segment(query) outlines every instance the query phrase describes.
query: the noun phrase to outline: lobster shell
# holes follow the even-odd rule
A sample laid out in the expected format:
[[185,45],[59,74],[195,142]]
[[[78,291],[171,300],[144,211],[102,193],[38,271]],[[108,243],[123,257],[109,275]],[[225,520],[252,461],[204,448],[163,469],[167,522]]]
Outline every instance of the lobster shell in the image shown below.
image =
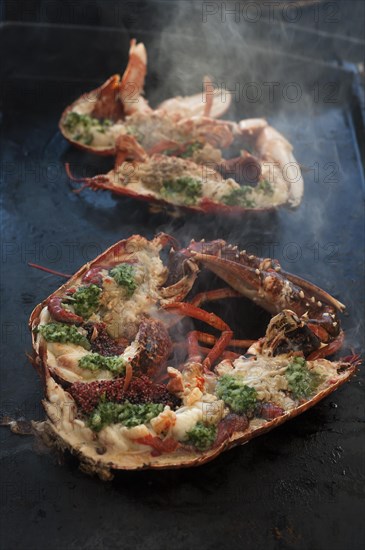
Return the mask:
[[[193,212],[197,213],[210,214],[237,215],[244,213],[257,212],[258,208],[250,208],[238,206],[231,206],[221,203],[215,202],[208,198],[203,198],[198,205],[184,205],[182,204],[176,205],[163,199],[162,197],[156,197],[148,193],[142,194],[128,188],[114,185],[108,182],[106,178],[104,182],[98,175],[94,178],[90,178],[90,182],[87,186],[94,191],[103,190],[109,191],[114,194],[137,200],[169,209],[175,208],[178,211]],[[271,206],[259,209],[260,212],[268,212],[276,210],[277,206]],[[78,181],[78,179],[71,176],[68,163],[66,166],[66,171],[71,180]],[[93,179],[98,182],[93,184]]]
[[[115,146],[108,147],[104,148],[93,147],[92,145],[87,145],[80,142],[71,138],[65,131],[63,127],[63,123],[69,113],[73,111],[74,107],[80,102],[80,97],[70,105],[65,108],[58,123],[58,127],[60,131],[63,136],[71,145],[80,150],[97,155],[102,156],[111,156],[115,154]],[[97,94],[100,88],[98,88],[90,92],[91,95]]]
[[[35,354],[35,367],[50,369],[52,373],[57,379],[67,383],[74,382],[76,379],[69,379],[63,375],[61,369],[52,369],[47,363],[46,354],[46,350],[42,350],[37,341],[35,330],[38,326],[40,322],[40,316],[43,309],[49,302],[50,298],[57,296],[63,296],[71,289],[79,285],[86,273],[95,268],[110,267],[123,261],[123,250],[127,255],[133,252],[134,245],[143,244],[156,244],[156,248],[166,242],[173,242],[177,246],[176,241],[166,234],[162,233],[155,237],[154,241],[149,241],[138,235],[134,235],[124,240],[119,241],[110,247],[92,261],[83,266],[64,284],[41,303],[37,305],[31,313],[28,325],[32,333],[32,343]],[[183,292],[187,294],[195,281],[197,268],[195,272],[194,270],[187,276],[186,289],[184,285]],[[181,298],[180,294],[177,299]]]
[[[222,453],[236,446],[245,444],[252,439],[271,430],[276,427],[306,411],[346,382],[356,372],[356,364],[346,363],[339,364],[345,370],[340,378],[333,384],[320,392],[310,400],[259,427],[241,432],[235,432],[217,447],[205,452],[195,452],[179,448],[172,453],[168,453],[153,457],[150,452],[142,453],[120,453],[107,452],[101,457],[94,447],[85,445],[85,442],[75,442],[73,431],[67,432],[57,425],[57,421],[48,420],[39,424],[34,424],[34,429],[36,433],[47,445],[57,449],[68,450],[80,460],[80,468],[88,474],[96,474],[102,479],[107,480],[113,477],[113,471],[120,470],[165,469],[192,467],[201,465],[214,459]],[[46,394],[51,395],[50,388],[54,387],[55,381],[46,372]],[[70,395],[66,394],[68,403],[73,401]],[[49,402],[44,400],[46,410]]]
[[[346,382],[356,371],[358,358],[354,356],[335,363],[338,374],[338,378],[310,399],[281,415],[258,426],[248,428],[243,431],[236,431],[227,436],[223,442],[205,452],[198,452],[180,445],[173,451],[160,454],[156,456],[151,452],[150,447],[146,445],[146,452],[130,452],[114,451],[113,447],[100,449],[93,444],[93,439],[88,440],[85,434],[91,432],[87,427],[82,427],[89,432],[84,432],[78,437],[79,426],[75,420],[77,407],[75,401],[65,388],[64,380],[60,384],[56,373],[52,373],[47,363],[47,350],[42,344],[38,346],[33,333],[33,344],[35,351],[33,363],[44,381],[45,389],[45,397],[43,403],[48,419],[41,423],[33,422],[34,433],[46,444],[53,448],[69,451],[79,458],[82,471],[92,474],[96,474],[102,479],[107,480],[113,478],[113,471],[120,470],[158,469],[190,467],[201,465],[213,459],[223,452],[235,446],[243,444],[306,411]],[[110,263],[110,257],[115,258],[133,242],[146,241],[142,236],[135,235],[112,246],[94,260],[84,266],[66,283],[59,288],[53,295],[63,295],[71,286],[80,281],[89,269]],[[47,300],[35,308],[30,317],[29,325],[32,331],[39,325],[42,308],[46,305]],[[155,239],[158,246],[172,239],[167,235],[161,234]],[[63,413],[68,415],[63,423]]]

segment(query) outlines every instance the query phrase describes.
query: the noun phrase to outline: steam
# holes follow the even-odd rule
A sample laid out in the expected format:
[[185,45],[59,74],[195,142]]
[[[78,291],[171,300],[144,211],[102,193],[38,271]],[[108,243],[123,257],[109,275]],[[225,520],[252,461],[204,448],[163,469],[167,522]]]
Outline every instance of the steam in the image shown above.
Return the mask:
[[[219,237],[244,249],[251,249],[254,254],[276,257],[284,268],[308,279],[334,295],[346,304],[352,304],[351,286],[342,282],[349,279],[346,267],[347,248],[352,244],[333,232],[333,217],[337,215],[338,196],[343,193],[346,184],[337,149],[337,137],[328,132],[337,125],[342,114],[338,107],[346,91],[346,82],[336,80],[326,64],[305,59],[279,50],[278,39],[285,33],[287,45],[292,35],[295,42],[295,26],[265,19],[260,13],[260,3],[251,7],[258,14],[255,21],[254,11],[233,13],[239,3],[201,2],[179,2],[172,13],[173,17],[159,35],[148,35],[145,40],[149,58],[148,73],[157,76],[157,85],[147,86],[147,96],[154,106],[167,97],[178,95],[189,95],[202,90],[202,78],[208,74],[215,84],[232,93],[232,105],[225,118],[236,120],[263,116],[293,144],[295,157],[304,168],[305,192],[303,202],[295,211],[283,210],[271,213],[260,213],[232,218],[186,214],[163,218],[158,229],[172,234],[184,245],[193,238],[211,240]],[[350,347],[359,347],[361,316],[358,309],[349,307],[350,318],[341,317],[347,336],[346,344]],[[338,295],[338,281],[343,291]],[[164,10],[164,3],[160,3],[160,9]]]

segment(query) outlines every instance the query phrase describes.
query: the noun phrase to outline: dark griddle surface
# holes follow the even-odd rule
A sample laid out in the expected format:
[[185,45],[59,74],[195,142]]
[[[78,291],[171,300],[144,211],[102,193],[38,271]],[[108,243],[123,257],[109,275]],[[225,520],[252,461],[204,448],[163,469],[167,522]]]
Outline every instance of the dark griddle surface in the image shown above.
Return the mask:
[[[342,323],[349,336],[349,344],[359,353],[363,348],[363,216],[362,173],[355,139],[350,72],[287,58],[280,58],[286,73],[303,79],[302,86],[310,89],[310,77],[341,82],[341,92],[334,103],[286,102],[251,106],[286,134],[295,147],[296,158],[308,168],[318,162],[318,179],[311,170],[305,174],[305,197],[299,209],[232,220],[191,216],[173,220],[163,213],[150,215],[148,205],[88,191],[75,196],[64,172],[63,161],[92,165],[94,170],[107,167],[109,161],[99,161],[70,149],[56,129],[61,109],[79,94],[124,65],[128,36],[102,35],[96,31],[76,31],[71,38],[64,28],[55,30],[9,27],[2,31],[8,51],[13,50],[13,59],[6,59],[5,106],[2,150],[4,175],[2,225],[3,237],[1,409],[10,415],[41,419],[41,383],[23,355],[31,346],[26,324],[32,308],[61,284],[58,278],[27,268],[28,260],[70,273],[115,241],[138,232],[150,238],[157,230],[169,231],[184,242],[189,238],[226,238],[255,253],[276,256],[286,268],[312,280],[346,303],[349,310]],[[11,550],[138,548],[151,550],[165,548],[328,549],[360,549],[364,540],[364,472],[363,371],[347,385],[302,416],[243,447],[236,448],[201,468],[176,471],[120,473],[112,483],[103,483],[79,473],[76,462],[69,458],[62,468],[48,455],[34,454],[31,439],[18,437],[3,428],[1,457],[2,549]],[[150,93],[180,91],[180,81],[159,79],[157,61],[150,55]],[[234,105],[241,116],[252,111],[250,105]],[[182,64],[188,64],[189,49],[182,49]],[[274,54],[272,59],[265,58],[272,72],[277,60]],[[241,312],[247,326],[251,323],[245,308]],[[331,182],[332,167],[338,168]],[[153,38],[145,36],[148,46]]]

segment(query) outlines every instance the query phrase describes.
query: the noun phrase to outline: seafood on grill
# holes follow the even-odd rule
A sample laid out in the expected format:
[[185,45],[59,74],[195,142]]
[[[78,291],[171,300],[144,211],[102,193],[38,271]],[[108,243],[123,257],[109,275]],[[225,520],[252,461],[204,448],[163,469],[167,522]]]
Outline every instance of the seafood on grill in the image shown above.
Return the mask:
[[132,40],[128,66],[123,76],[115,75],[96,91],[84,95],[65,110],[60,121],[61,133],[73,144],[97,154],[116,155],[114,170],[103,176],[98,176],[85,182],[93,189],[110,189],[115,192],[144,200],[181,206],[200,211],[222,210],[223,212],[273,208],[283,205],[298,207],[303,194],[303,182],[300,168],[292,153],[292,145],[263,119],[247,119],[238,123],[218,119],[230,105],[229,96],[224,95],[207,77],[204,82],[204,92],[190,97],[166,100],[155,109],[150,108],[142,94],[146,71],[147,57],[145,47]]
[[[109,190],[116,194],[163,205],[174,206],[203,213],[220,212],[227,214],[243,212],[249,210],[267,210],[284,206],[295,207],[299,205],[303,194],[303,182],[300,169],[292,154],[291,146],[283,136],[261,119],[253,119],[240,124],[223,122],[219,128],[224,130],[217,139],[226,139],[236,142],[249,139],[255,154],[242,151],[240,156],[227,160],[207,142],[202,149],[196,151],[193,158],[186,158],[158,153],[148,154],[132,135],[117,138],[117,150],[114,169],[104,175],[78,179],[72,175],[68,163],[65,168],[71,180],[84,182],[84,186],[96,190]],[[210,130],[210,123],[200,125],[200,131],[207,136]]]
[[[86,265],[32,313],[32,322],[36,320],[37,332],[33,334],[34,347],[38,355],[44,358],[51,373],[58,378],[66,382],[85,380],[111,379],[125,370],[124,364],[130,362],[136,369],[143,368],[146,373],[151,365],[157,366],[166,359],[170,349],[170,341],[157,306],[164,306],[174,302],[183,300],[193,286],[198,270],[196,263],[188,258],[183,261],[184,274],[174,283],[168,284],[169,271],[160,258],[160,253],[164,247],[175,243],[174,238],[162,233],[150,242],[139,236],[134,236],[113,246],[91,263]],[[113,358],[99,361],[98,366],[94,355]],[[61,332],[61,336],[57,336],[57,329]]]
[[[34,424],[34,430],[46,444],[71,451],[79,457],[83,470],[108,480],[117,469],[170,468],[199,465],[213,458],[229,448],[247,441],[308,409],[348,380],[355,372],[360,359],[354,355],[335,362],[326,358],[341,348],[343,336],[338,317],[344,306],[317,286],[282,270],[277,260],[258,258],[220,240],[209,242],[192,242],[183,249],[173,237],[161,234],[150,241],[138,235],[117,243],[96,259],[82,268],[58,290],[35,309],[30,319],[35,356],[33,361],[44,381],[46,421]],[[230,298],[238,301],[243,297],[250,298],[273,315],[264,336],[257,341],[238,339],[227,322],[209,310],[208,302]],[[194,293],[194,285],[200,269],[217,275],[227,286]],[[186,317],[211,327],[206,333],[190,321],[186,328]],[[162,253],[165,248],[170,248],[167,261]]]
[[115,151],[115,144],[118,137],[133,134],[148,143],[148,137],[153,127],[154,143],[169,139],[190,139],[184,132],[175,127],[178,120],[202,116],[214,118],[223,115],[230,105],[230,95],[222,95],[219,88],[214,87],[208,78],[204,78],[203,91],[192,96],[172,98],[164,101],[155,109],[151,108],[143,95],[144,82],[147,70],[147,54],[144,45],[133,39],[130,46],[128,64],[123,75],[116,74],[112,76],[100,87],[83,95],[64,110],[59,123],[60,131],[68,141],[77,147],[99,155],[113,155]]

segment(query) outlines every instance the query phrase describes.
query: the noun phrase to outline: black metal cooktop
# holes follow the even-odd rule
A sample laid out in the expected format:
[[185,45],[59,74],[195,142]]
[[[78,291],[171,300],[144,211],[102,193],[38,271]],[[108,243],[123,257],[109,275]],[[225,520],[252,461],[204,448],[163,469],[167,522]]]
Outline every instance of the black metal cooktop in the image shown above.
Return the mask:
[[[349,307],[342,323],[347,335],[347,347],[360,352],[364,349],[363,224],[363,173],[359,151],[363,126],[357,71],[353,66],[334,64],[251,46],[248,62],[237,66],[237,51],[228,44],[217,51],[208,39],[141,33],[136,37],[145,41],[150,57],[147,96],[154,101],[172,94],[195,92],[205,70],[227,80],[230,87],[256,81],[262,91],[262,99],[250,103],[241,87],[239,100],[234,102],[231,117],[264,116],[294,144],[296,157],[305,168],[305,197],[299,209],[230,219],[189,215],[173,219],[165,213],[152,214],[147,204],[87,190],[76,196],[63,168],[65,160],[96,173],[112,165],[110,159],[100,160],[70,148],[56,128],[63,106],[125,65],[129,35],[113,30],[23,25],[8,25],[2,28],[3,47],[10,53],[4,61],[2,163],[3,204],[2,217],[2,339],[1,412],[14,417],[42,418],[40,381],[24,355],[32,348],[26,322],[33,307],[62,283],[54,276],[29,269],[26,262],[35,262],[69,274],[111,244],[136,232],[150,238],[157,231],[168,231],[181,240],[224,238],[258,255],[277,257],[284,267],[319,284]],[[172,471],[121,472],[112,483],[102,483],[79,472],[76,461],[69,457],[61,468],[50,455],[35,454],[31,438],[17,436],[3,428],[1,457],[2,547],[44,550],[51,545],[56,549],[173,548],[358,549],[364,541],[364,506],[363,371],[355,379],[303,415],[268,434],[224,454],[211,463],[197,469]],[[265,325],[256,311],[242,305],[242,325],[247,337],[261,335]],[[293,102],[282,91],[294,81],[302,97]],[[280,91],[270,100],[266,83],[280,81]],[[179,65],[172,61],[178,51]],[[198,67],[197,50],[202,61]]]

